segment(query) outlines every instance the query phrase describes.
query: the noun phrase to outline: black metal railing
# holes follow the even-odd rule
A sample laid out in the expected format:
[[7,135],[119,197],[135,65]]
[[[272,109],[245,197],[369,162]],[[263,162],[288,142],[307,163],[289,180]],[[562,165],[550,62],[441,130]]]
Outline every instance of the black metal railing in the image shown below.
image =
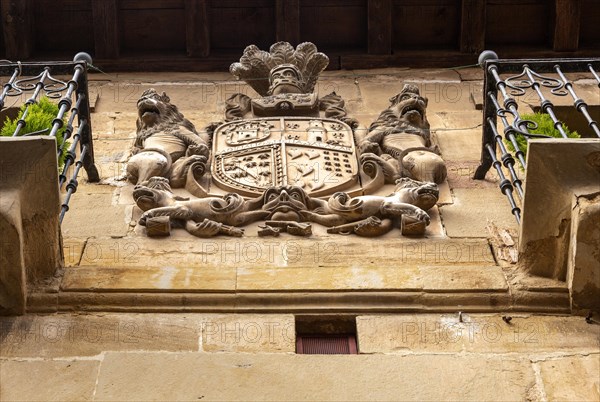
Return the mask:
[[[98,182],[100,178],[94,160],[87,76],[87,67],[92,61],[90,56],[84,53],[79,53],[72,62],[38,62],[26,63],[0,62],[0,77],[11,77],[4,83],[0,98],[0,111],[5,109],[7,100],[11,97],[26,98],[19,114],[15,129],[11,136],[20,136],[27,123],[27,117],[32,105],[37,104],[43,95],[52,99],[58,99],[58,112],[50,127],[24,135],[48,135],[56,138],[59,130],[64,126],[64,133],[57,147],[57,158],[64,154],[64,164],[59,176],[59,188],[65,191],[60,214],[60,223],[69,208],[69,202],[78,187],[77,177],[82,167],[85,169],[90,182]],[[58,76],[70,77],[69,81],[54,78]],[[71,167],[74,167],[68,182],[67,175]],[[71,143],[69,149],[65,151],[69,139]],[[68,116],[66,126],[64,119]],[[77,118],[77,127],[74,126]],[[76,154],[79,147],[79,155]]]
[[[590,72],[590,78],[596,81],[600,89],[600,78],[598,74],[600,67],[600,58],[588,59],[501,59],[492,51],[484,51],[479,58],[479,62],[485,72],[484,79],[483,136],[482,141],[481,162],[474,175],[474,179],[483,180],[490,168],[494,167],[500,179],[499,187],[508,200],[516,220],[520,224],[521,210],[514,195],[515,189],[519,200],[523,199],[523,184],[518,174],[518,169],[514,166],[517,160],[524,170],[526,166],[525,154],[517,141],[519,136],[528,140],[532,138],[547,138],[547,136],[530,133],[538,127],[535,122],[522,118],[519,112],[517,98],[532,95],[539,103],[539,109],[550,117],[554,127],[563,138],[568,138],[564,124],[557,116],[552,96],[570,96],[573,101],[573,107],[583,116],[590,130],[585,135],[600,137],[600,129],[598,123],[591,116],[588,103],[579,96],[573,84],[565,74]],[[505,142],[510,144],[514,150],[514,156],[507,148]],[[501,122],[502,134],[498,130],[498,118]],[[496,156],[498,147],[500,156]],[[507,170],[508,178],[503,168]]]

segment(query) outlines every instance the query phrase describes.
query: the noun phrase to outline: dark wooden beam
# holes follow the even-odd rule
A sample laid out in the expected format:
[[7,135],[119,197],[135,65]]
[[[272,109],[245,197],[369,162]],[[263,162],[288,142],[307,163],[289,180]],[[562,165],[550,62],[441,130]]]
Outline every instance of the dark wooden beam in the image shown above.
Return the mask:
[[[4,40],[4,31],[0,24],[0,55],[0,59],[6,58]],[[0,19],[0,23],[1,25],[2,24],[1,20]],[[0,10],[0,15],[2,15],[1,12]]]
[[460,47],[460,51],[466,53],[478,53],[484,50],[485,44],[485,32],[486,10],[486,1],[478,0],[462,0],[461,26]]
[[92,2],[93,30],[94,30],[95,58],[118,58],[120,51],[119,35],[118,12],[118,0],[97,0]]
[[579,44],[580,25],[581,5],[581,0],[556,0],[555,17],[554,40],[553,47],[555,51],[577,51]]
[[0,9],[2,17],[2,25],[4,36],[4,41],[6,52],[6,58],[15,61],[29,58],[32,54],[35,46],[34,39],[34,19],[33,4],[32,0],[0,0]]
[[392,54],[392,0],[368,0],[368,54]]
[[[346,51],[341,52],[326,52],[330,60],[327,70],[352,69],[362,69],[388,67],[408,67],[423,68],[430,67],[449,68],[477,63],[477,55],[463,53],[458,50],[442,50],[426,49],[424,50],[395,50],[393,55],[370,55],[362,52],[350,53]],[[118,59],[110,59],[96,60],[97,65],[101,66],[104,72],[145,71],[170,72],[216,71],[227,72],[232,61],[239,60],[240,51],[234,50],[215,52],[206,58],[190,58],[183,54],[175,55],[171,54],[162,55],[151,52],[146,54],[124,55]],[[506,45],[493,48],[504,58],[556,58],[560,57],[581,58],[600,57],[600,49],[584,48],[575,52],[560,53],[554,51],[550,48],[541,48],[537,46],[523,47],[517,47]],[[72,57],[72,52],[65,50],[63,58]]]
[[299,0],[276,0],[276,41],[286,41],[295,46],[300,42],[300,13]]
[[187,55],[191,57],[207,57],[210,53],[210,32],[209,27],[208,0],[185,0],[186,28],[186,39]]

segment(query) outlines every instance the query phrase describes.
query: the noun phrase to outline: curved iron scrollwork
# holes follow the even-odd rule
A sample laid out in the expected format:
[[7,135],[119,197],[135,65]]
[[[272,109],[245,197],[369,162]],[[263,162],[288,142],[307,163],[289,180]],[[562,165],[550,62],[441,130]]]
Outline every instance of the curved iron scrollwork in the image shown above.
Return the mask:
[[550,136],[535,134],[518,129],[523,123],[527,130],[535,130],[538,128],[538,124],[531,120],[524,119],[520,119],[519,115],[513,111],[503,108],[499,108],[496,113],[497,116],[503,118],[508,118],[507,114],[512,116],[514,120],[511,126],[512,132],[529,138],[551,138]]
[[[65,163],[59,175],[59,188],[64,189],[65,193],[59,218],[61,222],[69,208],[69,201],[77,189],[77,177],[82,167],[86,170],[89,182],[96,182],[100,180],[97,168],[94,164],[94,158],[88,96],[87,64],[91,63],[91,57],[84,53],[79,53],[73,62],[18,63],[0,64],[0,76],[10,76],[9,80],[2,85],[2,91],[0,95],[0,110],[5,109],[5,101],[7,97],[17,97],[32,94],[24,103],[24,107],[21,112],[13,136],[21,136],[21,130],[26,124],[27,115],[32,105],[38,102],[40,96],[44,95],[49,98],[58,100],[58,112],[50,127],[40,131],[23,135],[38,135],[47,134],[55,137],[59,129],[65,125],[63,119],[69,116],[61,143],[57,145],[57,155],[62,154],[69,140],[70,146],[66,153]],[[72,77],[67,82],[54,77],[51,73]],[[74,128],[76,118],[78,123],[77,131]],[[72,177],[68,182],[67,173]],[[74,166],[72,175],[69,169]]]
[[[505,86],[512,90],[511,94],[515,96],[522,96],[526,94],[526,89],[533,88],[537,85],[550,89],[550,91],[553,95],[560,96],[565,96],[569,94],[564,88],[564,84],[561,80],[542,75],[533,70],[525,63],[523,70],[520,74],[508,77],[504,81]],[[536,77],[539,81],[535,79]]]
[[[517,189],[517,195],[522,198],[521,182],[514,167],[515,159],[526,169],[525,153],[519,148],[518,137],[528,140],[534,138],[552,138],[548,136],[530,133],[539,127],[534,121],[522,119],[518,109],[518,104],[514,97],[521,97],[531,93],[537,95],[539,109],[548,115],[563,138],[568,138],[565,127],[556,112],[550,94],[556,96],[572,96],[574,108],[584,117],[590,128],[588,135],[600,136],[600,129],[597,122],[591,116],[586,102],[578,96],[573,85],[563,73],[590,72],[600,86],[600,78],[596,72],[600,67],[600,58],[590,59],[508,60],[500,59],[493,51],[485,51],[480,56],[479,61],[485,72],[484,85],[484,108],[481,162],[474,175],[475,179],[482,180],[493,166],[501,180],[500,188],[508,199],[516,219],[520,221],[520,211],[512,190]],[[504,127],[503,137],[497,130],[497,119]],[[510,143],[514,148],[513,155],[506,149],[504,142]],[[510,179],[503,173],[503,168],[509,169]],[[548,73],[557,74],[558,78],[544,75]],[[501,156],[496,156],[499,147]]]
[[12,89],[18,92],[18,96],[24,92],[34,91],[38,87],[43,91],[48,98],[57,99],[61,97],[63,92],[67,89],[68,83],[55,78],[50,73],[50,68],[46,67],[43,71],[36,76],[24,78],[16,81],[11,85]]

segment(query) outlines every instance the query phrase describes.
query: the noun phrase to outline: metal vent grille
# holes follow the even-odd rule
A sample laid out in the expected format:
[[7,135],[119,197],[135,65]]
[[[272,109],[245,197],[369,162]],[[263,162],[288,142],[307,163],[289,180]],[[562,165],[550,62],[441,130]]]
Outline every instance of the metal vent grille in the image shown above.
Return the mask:
[[312,335],[308,336],[302,335],[297,335],[297,354],[357,354],[356,338],[352,335]]

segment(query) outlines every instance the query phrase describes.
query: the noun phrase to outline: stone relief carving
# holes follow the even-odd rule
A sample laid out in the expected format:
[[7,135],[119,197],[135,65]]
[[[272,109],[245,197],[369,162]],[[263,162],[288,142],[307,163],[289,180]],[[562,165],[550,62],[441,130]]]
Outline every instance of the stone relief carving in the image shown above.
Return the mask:
[[[311,197],[299,186],[271,186],[256,198],[246,199],[235,193],[231,193],[221,197],[210,197],[190,199],[173,195],[167,179],[154,176],[146,185],[135,187],[133,195],[138,206],[145,211],[140,220],[141,225],[148,226],[149,221],[160,222],[164,230],[155,232],[154,235],[166,235],[170,233],[170,221],[184,228],[190,233],[199,237],[209,237],[219,234],[234,236],[241,236],[245,230],[236,227],[259,221],[266,221],[261,235],[277,235],[283,227],[289,234],[302,235],[311,235],[310,225],[305,224],[314,222],[329,228],[327,233],[354,233],[361,236],[379,236],[399,226],[403,234],[422,234],[429,223],[429,217],[425,211],[435,205],[438,195],[438,190],[436,184],[419,182],[406,178],[399,179],[396,190],[388,196],[378,196],[372,195],[352,197],[345,192],[337,192],[327,200]],[[165,217],[169,220],[160,219]]]
[[172,187],[183,187],[189,170],[197,177],[201,177],[204,173],[207,160],[209,154],[207,134],[202,135],[197,132],[193,124],[183,116],[165,93],[159,94],[152,88],[143,93],[137,104],[138,111],[137,128],[137,133],[132,156],[128,162],[127,171],[127,178],[135,184],[142,183],[155,176],[168,178]]
[[359,144],[362,163],[375,163],[382,171],[386,182],[392,182],[402,176],[410,177],[416,180],[440,183],[446,179],[447,171],[443,160],[439,154],[439,150],[431,144],[429,126],[426,114],[427,99],[421,96],[418,87],[406,84],[400,93],[390,99],[390,106],[382,112],[376,121],[371,124],[369,132]]
[[[358,122],[347,116],[343,99],[334,93],[321,97],[314,91],[318,77],[328,64],[328,58],[311,43],[303,43],[294,49],[288,42],[278,42],[267,52],[249,45],[238,63],[231,64],[230,73],[246,81],[261,96],[253,99],[243,94],[233,94],[226,102],[225,121],[198,133],[192,124],[182,116],[164,93],[160,95],[153,90],[146,91],[139,100],[138,136],[135,145],[137,151],[129,162],[128,173],[131,181],[137,184],[133,193],[134,200],[143,213],[139,222],[150,236],[169,235],[172,228],[182,228],[199,238],[218,235],[243,236],[247,224],[258,223],[258,236],[277,236],[284,232],[296,236],[310,236],[313,232],[313,224],[324,226],[328,233],[379,236],[398,228],[403,235],[423,235],[431,219],[426,211],[436,204],[438,197],[437,184],[445,178],[445,166],[429,142],[429,125],[425,116],[426,99],[420,96],[416,87],[406,86],[401,93],[391,100],[391,104],[371,126],[367,135],[356,146]],[[191,196],[176,196],[172,189],[184,186]],[[384,195],[376,194],[385,183],[394,186]]]

